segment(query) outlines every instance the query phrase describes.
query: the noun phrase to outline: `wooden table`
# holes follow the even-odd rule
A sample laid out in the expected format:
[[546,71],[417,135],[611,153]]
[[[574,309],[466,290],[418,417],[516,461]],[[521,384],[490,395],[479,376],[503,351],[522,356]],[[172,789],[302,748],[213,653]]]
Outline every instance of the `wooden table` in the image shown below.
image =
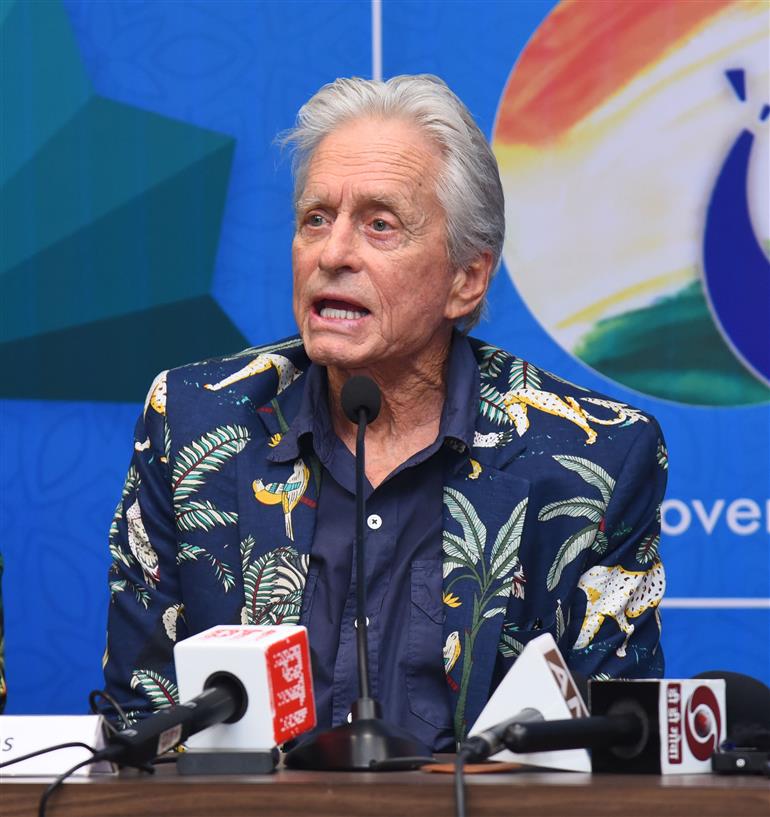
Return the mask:
[[[161,766],[153,777],[128,770],[120,775],[78,779],[67,784],[50,799],[48,817],[275,817],[429,817],[455,814],[452,775],[426,772],[332,773],[280,770],[272,776],[179,777],[172,766]],[[527,770],[503,773],[467,776],[467,817],[683,817],[768,817],[770,813],[770,781],[764,777],[700,775],[658,777],[654,776],[597,775]],[[0,785],[0,816],[5,817],[33,817],[47,781],[40,779],[5,779]]]

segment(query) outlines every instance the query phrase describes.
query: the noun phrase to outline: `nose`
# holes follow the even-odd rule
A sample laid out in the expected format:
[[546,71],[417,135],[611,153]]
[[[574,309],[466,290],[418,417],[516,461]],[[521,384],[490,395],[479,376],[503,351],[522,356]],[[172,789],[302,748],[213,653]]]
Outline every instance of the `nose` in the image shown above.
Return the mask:
[[332,224],[324,242],[318,261],[320,269],[326,272],[335,272],[356,271],[358,267],[358,244],[357,233],[349,218],[339,214]]

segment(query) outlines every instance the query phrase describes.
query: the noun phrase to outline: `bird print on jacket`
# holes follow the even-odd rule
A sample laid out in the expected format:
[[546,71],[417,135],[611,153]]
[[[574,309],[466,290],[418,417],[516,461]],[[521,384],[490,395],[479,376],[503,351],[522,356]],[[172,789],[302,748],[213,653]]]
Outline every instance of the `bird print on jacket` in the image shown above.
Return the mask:
[[[442,512],[443,582],[441,601],[443,658],[456,738],[463,738],[491,693],[530,639],[551,631],[571,668],[587,676],[649,677],[663,674],[658,612],[665,579],[659,555],[661,507],[669,460],[655,419],[622,402],[571,384],[505,351],[472,339],[468,342],[479,367],[478,413],[472,448],[457,447],[458,466],[445,475]],[[275,447],[299,411],[309,361],[299,338],[171,370],[155,379],[135,431],[133,458],[110,529],[110,616],[105,663],[106,687],[134,720],[170,703],[177,697],[172,651],[175,641],[219,623],[298,624],[313,543],[319,481],[314,460],[278,461]]]

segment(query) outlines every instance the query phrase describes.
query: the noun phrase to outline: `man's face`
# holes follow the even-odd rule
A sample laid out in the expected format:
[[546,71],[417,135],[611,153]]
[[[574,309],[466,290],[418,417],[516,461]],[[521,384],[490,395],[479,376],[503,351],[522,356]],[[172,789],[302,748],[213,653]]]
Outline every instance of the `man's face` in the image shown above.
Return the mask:
[[399,120],[363,120],[348,123],[326,137],[315,151],[297,210],[297,228],[293,244],[294,316],[311,359],[320,364],[348,370],[379,367],[436,353],[445,343],[458,306],[454,294],[459,273],[450,268],[446,246],[445,217],[434,190],[442,160],[438,148],[413,125]]

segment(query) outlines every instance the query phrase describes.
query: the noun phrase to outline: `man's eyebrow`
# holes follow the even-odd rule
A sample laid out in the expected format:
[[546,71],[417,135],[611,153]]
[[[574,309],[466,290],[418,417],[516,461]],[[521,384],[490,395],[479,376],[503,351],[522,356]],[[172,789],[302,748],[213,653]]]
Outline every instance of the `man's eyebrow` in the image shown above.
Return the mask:
[[[413,210],[407,197],[384,192],[380,193],[375,192],[356,197],[355,209],[360,210],[374,207],[388,210],[396,214],[409,214]],[[295,213],[300,214],[316,208],[324,208],[328,206],[326,199],[319,195],[309,195],[301,198],[296,202]]]
[[295,205],[295,211],[302,211],[312,209],[316,207],[323,206],[324,202],[319,196],[308,196],[298,199]]

